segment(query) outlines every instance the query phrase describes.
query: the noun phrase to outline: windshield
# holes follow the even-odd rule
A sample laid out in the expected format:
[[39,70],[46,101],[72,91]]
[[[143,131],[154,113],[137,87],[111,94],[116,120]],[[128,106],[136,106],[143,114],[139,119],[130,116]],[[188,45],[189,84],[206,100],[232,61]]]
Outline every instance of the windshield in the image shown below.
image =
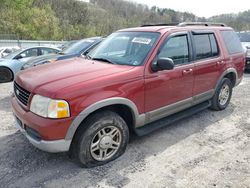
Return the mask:
[[250,32],[246,32],[244,33],[238,33],[238,35],[240,39],[241,42],[250,42]]
[[84,40],[79,41],[68,47],[61,52],[59,53],[62,54],[76,54],[81,53],[81,52],[89,47],[91,47],[89,46],[95,42],[95,40],[90,39],[86,39]]
[[17,55],[22,52],[21,48],[20,50],[18,50],[9,54],[8,55],[3,57],[5,59],[12,59]]
[[147,32],[119,32],[111,34],[108,38],[107,38],[96,48],[88,54],[88,58],[104,61],[115,64],[126,65],[130,65],[135,66],[142,65],[149,52],[150,52],[152,48],[156,42],[160,34],[159,33]]

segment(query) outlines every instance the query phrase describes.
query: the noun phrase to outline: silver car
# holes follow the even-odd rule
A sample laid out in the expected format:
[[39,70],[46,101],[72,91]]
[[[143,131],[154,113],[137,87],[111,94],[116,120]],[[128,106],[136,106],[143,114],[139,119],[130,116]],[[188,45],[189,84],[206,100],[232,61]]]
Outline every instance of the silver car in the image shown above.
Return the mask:
[[20,70],[24,63],[26,63],[29,59],[33,57],[48,54],[57,53],[61,50],[57,48],[38,46],[40,47],[34,47],[18,50],[8,55],[1,59],[0,60],[0,83],[9,82],[13,80],[14,80],[15,76],[17,73]]

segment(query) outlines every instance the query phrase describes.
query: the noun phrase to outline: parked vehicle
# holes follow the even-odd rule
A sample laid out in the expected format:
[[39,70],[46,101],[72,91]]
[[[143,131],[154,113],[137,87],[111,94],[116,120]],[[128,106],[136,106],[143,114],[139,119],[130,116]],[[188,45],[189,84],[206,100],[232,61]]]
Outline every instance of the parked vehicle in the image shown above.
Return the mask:
[[90,167],[104,164],[117,158],[123,154],[128,143],[130,131],[134,131],[137,135],[143,135],[207,108],[215,110],[224,110],[229,104],[233,88],[241,82],[245,65],[245,55],[239,40],[233,29],[222,24],[194,23],[182,23],[175,26],[151,26],[126,29],[113,33],[84,58],[76,58],[56,64],[45,65],[40,67],[20,72],[17,76],[14,83],[14,94],[11,101],[13,110],[18,127],[35,147],[48,152],[62,152],[69,151],[76,160],[86,167]]
[[75,57],[79,57],[84,55],[99,44],[103,39],[104,38],[98,37],[93,37],[95,38],[90,38],[84,39],[74,43],[70,46],[59,53],[57,54],[45,55],[37,57],[31,59],[26,63],[22,66],[21,70],[25,70],[25,69],[40,65],[48,63],[56,62],[60,60],[63,60]]
[[20,48],[16,46],[17,47],[0,47],[0,58],[4,58],[2,57],[6,56],[11,53],[15,51],[20,49]]
[[0,60],[0,83],[7,82],[9,82],[13,80],[17,72],[20,71],[20,70],[24,63],[26,63],[31,57],[38,56],[46,54],[50,54],[52,53],[54,54],[59,52],[60,50],[56,48],[48,47],[44,47],[40,46],[38,47],[34,47],[23,49],[18,50],[8,55],[1,59]]
[[75,43],[79,41],[80,40],[70,40],[72,41],[68,41],[63,44],[57,47],[60,48],[62,50],[66,49],[67,48]]
[[239,32],[238,35],[242,44],[243,48],[244,47],[246,51],[246,71],[249,72],[250,72],[250,31],[242,31],[244,32]]

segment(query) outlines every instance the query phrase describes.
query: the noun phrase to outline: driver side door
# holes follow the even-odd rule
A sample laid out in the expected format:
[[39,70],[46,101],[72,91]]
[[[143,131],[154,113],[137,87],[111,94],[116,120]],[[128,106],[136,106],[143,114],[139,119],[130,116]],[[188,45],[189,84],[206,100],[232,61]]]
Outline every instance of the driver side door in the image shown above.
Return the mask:
[[164,58],[171,58],[174,63],[174,70],[167,70],[148,73],[145,76],[145,110],[147,119],[147,123],[157,120],[182,110],[187,108],[192,105],[192,97],[194,81],[194,77],[193,72],[194,66],[191,60],[192,60],[190,37],[188,32],[183,32],[179,33],[175,33],[166,38],[159,50],[155,58],[153,63],[159,59]]

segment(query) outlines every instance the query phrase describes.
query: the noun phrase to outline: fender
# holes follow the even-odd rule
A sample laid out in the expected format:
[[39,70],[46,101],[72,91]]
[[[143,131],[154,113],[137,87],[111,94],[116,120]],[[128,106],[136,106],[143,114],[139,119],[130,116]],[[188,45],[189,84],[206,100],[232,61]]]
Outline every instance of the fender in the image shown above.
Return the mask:
[[101,108],[112,105],[117,105],[122,104],[120,105],[125,105],[130,108],[133,114],[134,123],[135,127],[138,127],[144,125],[145,121],[145,114],[141,114],[140,116],[136,105],[130,100],[125,98],[119,97],[112,97],[114,98],[110,98],[99,101],[91,105],[82,111],[74,120],[68,129],[65,139],[66,140],[72,140],[75,133],[77,129],[85,118],[90,114]]
[[234,73],[234,74],[236,78],[235,85],[234,86],[238,85],[239,84],[241,80],[238,78],[238,74],[236,70],[236,69],[231,67],[231,68],[226,69],[222,74],[218,80],[218,81],[215,87],[215,91],[216,91],[218,87],[222,80],[225,76],[226,75],[229,73]]

